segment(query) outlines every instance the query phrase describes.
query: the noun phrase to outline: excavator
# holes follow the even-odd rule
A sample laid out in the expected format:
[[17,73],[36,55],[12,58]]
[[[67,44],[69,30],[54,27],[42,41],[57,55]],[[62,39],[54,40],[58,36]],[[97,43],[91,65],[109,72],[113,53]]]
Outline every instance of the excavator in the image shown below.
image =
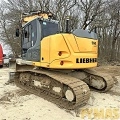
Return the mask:
[[59,27],[59,21],[57,21],[52,13],[40,11],[25,13],[22,14],[20,22],[20,27],[16,29],[16,36],[19,37],[21,36],[21,58],[16,59],[16,66],[14,76],[11,75],[11,78],[14,79],[16,85],[21,88],[41,97],[51,102],[52,102],[61,107],[69,110],[73,110],[79,106],[83,106],[86,105],[90,97],[90,88],[100,92],[105,92],[112,88],[114,84],[113,78],[110,75],[93,70],[89,69],[92,68],[97,67],[98,49],[98,41],[97,36],[95,32],[90,32],[86,30],[78,29],[74,30],[73,32],[69,31],[69,19],[66,20],[66,32],[60,32]]

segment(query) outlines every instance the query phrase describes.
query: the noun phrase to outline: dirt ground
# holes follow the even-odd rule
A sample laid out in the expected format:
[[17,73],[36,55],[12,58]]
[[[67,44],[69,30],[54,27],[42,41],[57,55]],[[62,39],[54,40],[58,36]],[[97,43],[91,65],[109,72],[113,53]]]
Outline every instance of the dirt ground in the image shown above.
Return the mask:
[[76,109],[78,110],[72,111],[68,111],[64,109],[62,109],[58,107],[54,104],[45,100],[44,99],[34,95],[19,88],[13,83],[10,84],[6,84],[9,78],[9,73],[10,69],[8,68],[4,68],[0,69],[0,120],[83,120],[98,120],[96,119],[120,120],[120,66],[102,66],[96,68],[103,72],[110,74],[114,79],[115,80],[115,84],[113,88],[106,93],[99,93],[92,90],[91,91],[91,95],[89,100],[86,106]]

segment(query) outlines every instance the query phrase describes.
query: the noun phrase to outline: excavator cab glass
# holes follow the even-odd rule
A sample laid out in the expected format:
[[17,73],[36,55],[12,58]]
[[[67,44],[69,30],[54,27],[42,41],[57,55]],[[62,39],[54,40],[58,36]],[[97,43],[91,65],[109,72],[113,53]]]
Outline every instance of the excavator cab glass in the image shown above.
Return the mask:
[[[22,55],[21,55],[23,59],[31,61],[40,61],[40,45],[41,47],[40,43],[41,45],[40,41],[44,38],[48,36],[53,35],[59,32],[58,22],[54,20],[55,21],[51,20],[43,19],[43,20],[39,18],[37,18],[29,22],[23,26],[22,39],[21,46],[22,44],[21,48],[22,46]],[[17,32],[18,34],[18,31]]]
[[47,21],[40,21],[42,33],[42,36],[43,38],[49,36],[49,35],[53,35],[59,32],[58,23],[57,22]]

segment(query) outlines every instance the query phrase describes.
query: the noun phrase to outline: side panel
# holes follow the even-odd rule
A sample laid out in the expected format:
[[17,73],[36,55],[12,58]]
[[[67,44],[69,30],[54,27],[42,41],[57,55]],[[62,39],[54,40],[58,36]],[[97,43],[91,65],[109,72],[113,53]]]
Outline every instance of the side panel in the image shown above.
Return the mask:
[[[37,66],[41,65],[39,66],[44,67],[50,68],[50,64],[54,61],[56,61],[60,59],[64,59],[69,57],[70,55],[70,49],[69,51],[68,46],[64,38],[61,34],[55,34],[57,35],[53,35],[43,38],[41,42],[41,60],[40,64],[36,62],[37,63],[33,63]],[[55,66],[57,67],[56,64]]]
[[63,35],[61,34],[58,34],[51,36],[50,45],[50,65],[53,61],[61,59],[65,59],[69,57],[71,53],[69,47],[69,45],[67,44],[65,39]]
[[85,38],[75,37],[79,48],[79,52],[82,53],[96,53],[97,55],[97,51],[98,47],[97,49],[98,44],[98,40],[91,39]]
[[[62,34],[63,38],[59,37],[61,36],[56,36],[57,40],[56,43],[53,36],[50,42],[53,43],[50,48],[53,48],[50,51],[50,55],[53,55],[51,56],[50,57],[50,68],[61,69],[76,69],[87,68],[96,67],[97,65],[97,60],[98,44],[98,40],[91,39],[87,38],[82,38],[74,36],[75,37],[71,37],[72,34]],[[64,53],[59,56],[58,55],[57,53],[56,55],[56,51],[59,51],[65,48],[67,47],[66,52],[68,48],[68,51],[69,49],[68,56],[64,57]],[[66,44],[63,45],[63,44],[63,40]],[[58,42],[60,39],[62,42]],[[79,48],[74,48],[77,47]],[[75,41],[77,42],[74,42]],[[58,45],[60,46],[57,46]]]
[[[52,35],[43,39],[42,38],[41,45],[41,62],[35,62],[34,64],[35,66],[39,66],[48,68],[59,69],[78,69],[87,68],[96,67],[97,65],[97,54],[98,44],[98,40],[88,39],[87,38],[83,39],[79,37],[78,38],[74,36],[75,37],[70,37],[73,35],[71,34],[55,34],[57,35]],[[77,42],[74,42],[75,41]],[[76,47],[78,48],[75,48]]]
[[[41,59],[40,57],[41,62],[41,66],[44,67],[49,67],[50,55],[50,37],[46,37],[42,39],[41,42]],[[53,52],[53,54],[54,54],[54,53]]]
[[83,53],[72,53],[72,54],[69,58],[63,59],[59,59],[54,61],[50,64],[50,68],[61,69],[75,69],[90,68],[98,66],[97,65],[97,54],[93,54]]
[[[40,51],[41,47],[40,49],[41,45],[40,46],[41,35],[41,31],[40,27],[41,29],[40,25],[36,19],[36,25],[35,27],[33,22],[33,26],[32,24],[33,27],[34,25],[34,30],[32,26],[31,34],[31,45],[32,47],[28,49],[27,53],[28,52],[27,58],[28,56],[28,60],[39,62],[40,60],[40,55],[41,57]],[[35,32],[36,30],[36,34]]]
[[[22,47],[22,56],[24,60],[30,61],[34,61],[39,62],[40,60],[40,48],[41,44],[40,46],[41,34],[41,28],[38,20],[35,20],[33,21],[26,26],[25,25],[23,34]],[[25,33],[25,31],[28,35],[26,37]]]

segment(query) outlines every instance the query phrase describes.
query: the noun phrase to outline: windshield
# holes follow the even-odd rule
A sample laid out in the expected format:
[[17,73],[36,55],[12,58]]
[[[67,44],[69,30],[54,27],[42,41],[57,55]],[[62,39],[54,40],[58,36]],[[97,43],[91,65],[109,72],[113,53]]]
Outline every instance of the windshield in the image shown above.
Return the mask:
[[58,33],[59,29],[58,31],[58,23],[56,23],[49,21],[42,21],[41,28],[42,26],[42,33],[43,37],[48,37],[46,36],[52,35]]

